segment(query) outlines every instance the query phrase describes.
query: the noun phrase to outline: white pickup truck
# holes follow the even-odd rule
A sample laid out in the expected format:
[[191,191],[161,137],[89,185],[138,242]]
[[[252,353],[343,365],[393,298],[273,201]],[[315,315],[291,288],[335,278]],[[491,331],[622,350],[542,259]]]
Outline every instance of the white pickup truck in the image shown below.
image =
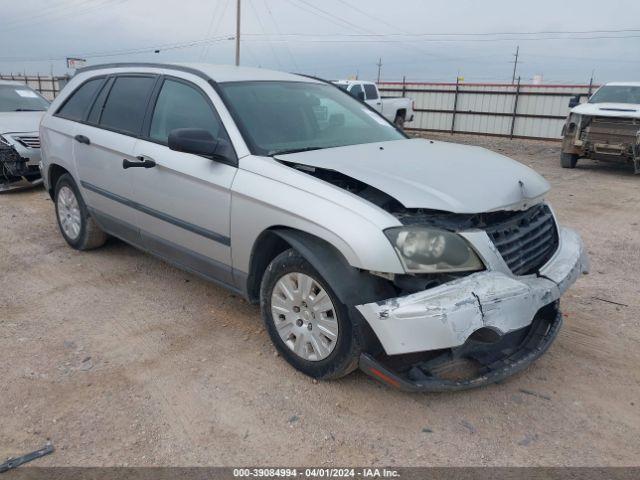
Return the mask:
[[414,115],[414,102],[410,99],[402,97],[382,97],[379,92],[377,85],[373,82],[354,80],[337,80],[332,82],[341,89],[345,90],[354,97],[366,103],[376,110],[389,120],[395,123],[398,127],[403,128],[405,122],[412,122]]
[[587,103],[579,104],[579,97],[573,98],[570,103],[571,111],[563,129],[563,144],[560,164],[565,168],[575,168],[579,158],[588,158],[597,160],[632,164],[636,174],[640,174],[640,82],[619,82],[605,84],[594,93]]

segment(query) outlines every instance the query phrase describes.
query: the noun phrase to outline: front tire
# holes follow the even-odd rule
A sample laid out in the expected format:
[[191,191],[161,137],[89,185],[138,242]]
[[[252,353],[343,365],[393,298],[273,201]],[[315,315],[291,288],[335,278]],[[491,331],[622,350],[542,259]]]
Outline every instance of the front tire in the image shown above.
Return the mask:
[[276,257],[269,265],[263,275],[260,298],[262,318],[273,343],[278,351],[294,368],[311,377],[325,380],[339,378],[346,375],[357,368],[361,351],[362,339],[352,324],[346,307],[318,272],[295,250],[289,249]]
[[577,154],[573,154],[562,152],[561,155],[561,164],[562,168],[567,168],[571,169],[575,168],[579,157]]
[[81,196],[75,182],[70,174],[64,174],[59,179],[56,185],[54,198],[55,204],[56,216],[61,233],[67,243],[73,248],[79,250],[90,250],[101,246],[106,242],[107,236],[100,228],[95,221],[90,215],[88,209]]

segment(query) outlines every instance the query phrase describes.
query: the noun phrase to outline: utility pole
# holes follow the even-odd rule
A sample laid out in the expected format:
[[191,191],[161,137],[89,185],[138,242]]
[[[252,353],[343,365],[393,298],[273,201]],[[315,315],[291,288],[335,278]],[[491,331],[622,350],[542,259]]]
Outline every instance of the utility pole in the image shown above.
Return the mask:
[[382,58],[379,58],[379,60],[377,64],[376,64],[378,67],[377,79],[377,83],[381,82],[380,81],[381,73],[382,62]]
[[240,51],[241,17],[241,0],[237,0],[237,7],[236,30],[236,44],[235,61],[235,65],[238,66],[240,65]]
[[515,84],[516,75],[517,67],[519,56],[519,46],[517,46],[516,52],[514,56],[515,56],[513,73],[512,78],[512,84]]

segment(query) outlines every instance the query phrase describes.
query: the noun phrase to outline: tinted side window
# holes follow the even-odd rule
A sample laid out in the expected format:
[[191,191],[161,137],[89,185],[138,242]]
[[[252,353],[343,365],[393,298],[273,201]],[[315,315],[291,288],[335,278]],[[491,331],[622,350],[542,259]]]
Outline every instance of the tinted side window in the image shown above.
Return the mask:
[[365,84],[364,86],[366,97],[369,100],[377,99],[378,97],[377,89],[376,89],[375,85],[371,84]]
[[350,93],[354,98],[359,99],[358,95],[363,92],[362,88],[358,83],[351,88]]
[[225,134],[221,122],[207,100],[199,90],[179,81],[167,80],[164,83],[157,99],[151,123],[149,135],[152,139],[166,143],[170,131],[179,128],[201,128],[210,132],[215,139]]
[[105,127],[114,129],[126,133],[139,134],[141,130],[146,108],[147,102],[155,81],[155,77],[131,76],[117,77],[112,87],[104,106],[100,120],[100,125]]
[[110,90],[111,80],[107,80],[104,85],[101,89],[96,98],[87,117],[87,123],[97,124],[101,116],[105,101],[108,94]]
[[98,78],[87,81],[74,91],[64,104],[58,111],[58,115],[71,120],[79,121],[83,120],[88,109],[97,91],[104,81],[104,78]]

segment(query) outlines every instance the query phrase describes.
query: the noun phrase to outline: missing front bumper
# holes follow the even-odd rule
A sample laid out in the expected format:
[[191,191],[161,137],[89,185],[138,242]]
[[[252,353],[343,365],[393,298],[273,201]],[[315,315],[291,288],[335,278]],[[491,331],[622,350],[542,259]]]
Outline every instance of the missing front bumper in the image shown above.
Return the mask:
[[562,318],[557,301],[539,310],[530,326],[505,334],[492,344],[471,336],[462,346],[444,351],[427,353],[420,356],[410,355],[393,358],[383,355],[376,358],[364,352],[360,358],[360,367],[364,372],[387,385],[407,391],[437,392],[463,390],[498,382],[525,369],[545,352],[557,336],[562,324]]
[[559,228],[559,248],[549,262],[541,268],[538,274],[518,277],[496,270],[478,272],[424,291],[404,296],[356,306],[357,310],[367,322],[380,342],[386,354],[390,356],[453,348],[463,345],[478,329],[489,329],[502,336],[529,326],[539,310],[557,300],[576,280],[581,274],[589,270],[589,262],[580,237],[571,229]]
[[37,165],[34,165],[32,160],[28,158],[23,158],[13,146],[0,144],[0,192],[18,190],[32,187],[42,183],[41,175]]

